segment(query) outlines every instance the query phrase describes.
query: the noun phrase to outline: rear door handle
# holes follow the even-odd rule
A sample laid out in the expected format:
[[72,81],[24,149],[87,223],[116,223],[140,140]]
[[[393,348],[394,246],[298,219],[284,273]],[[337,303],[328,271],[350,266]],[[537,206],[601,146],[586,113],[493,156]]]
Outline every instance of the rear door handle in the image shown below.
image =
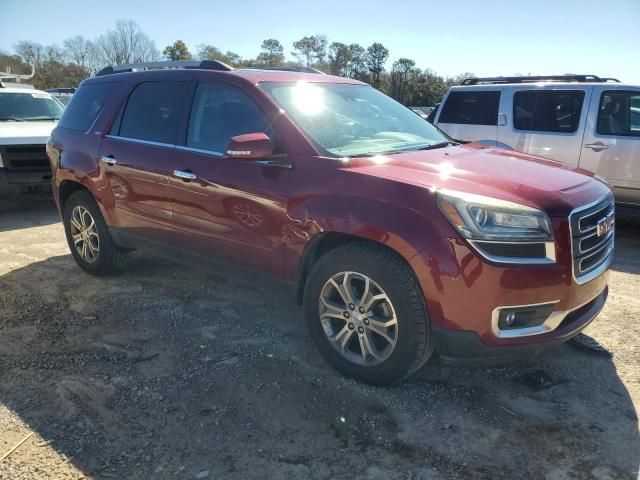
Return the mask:
[[111,155],[107,155],[109,156],[102,156],[102,161],[109,165],[116,165],[117,163],[117,159]]
[[597,152],[608,149],[610,147],[609,146],[601,142],[596,142],[592,144],[586,144],[585,147],[593,150]]
[[174,170],[173,175],[176,177],[186,181],[191,181],[196,179],[197,175],[189,171],[179,170]]

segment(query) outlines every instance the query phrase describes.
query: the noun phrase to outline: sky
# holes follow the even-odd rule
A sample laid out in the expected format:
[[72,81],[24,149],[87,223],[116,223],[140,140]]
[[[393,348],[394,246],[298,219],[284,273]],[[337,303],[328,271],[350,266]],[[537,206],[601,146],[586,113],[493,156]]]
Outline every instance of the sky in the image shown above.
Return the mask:
[[16,41],[29,40],[44,44],[61,44],[65,38],[78,35],[92,40],[112,27],[118,19],[133,19],[154,40],[159,50],[181,38],[194,53],[198,44],[206,43],[250,58],[258,55],[262,39],[274,37],[284,45],[287,57],[291,59],[291,43],[305,35],[324,34],[331,40],[366,46],[379,41],[390,50],[389,67],[394,60],[404,56],[415,60],[417,65],[447,76],[470,72],[480,76],[578,73],[614,77],[626,82],[640,84],[640,0],[509,0],[455,0],[360,1],[338,0],[302,1],[276,0],[262,2],[255,0],[218,1],[214,0],[111,0],[107,1],[75,0],[38,1],[34,0],[0,0],[0,51],[12,52]]

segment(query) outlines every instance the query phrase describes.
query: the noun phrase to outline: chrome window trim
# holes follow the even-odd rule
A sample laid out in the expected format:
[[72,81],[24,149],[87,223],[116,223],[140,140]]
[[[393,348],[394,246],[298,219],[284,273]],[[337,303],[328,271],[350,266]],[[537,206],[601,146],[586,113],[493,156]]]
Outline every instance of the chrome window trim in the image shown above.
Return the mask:
[[[495,263],[508,264],[528,265],[535,264],[554,264],[556,261],[555,241],[521,242],[489,241],[479,240],[469,240],[469,242],[480,255],[484,258]],[[485,252],[479,243],[512,244],[544,244],[545,248],[545,257],[505,257],[493,255]]]
[[551,332],[557,329],[565,318],[571,313],[583,307],[602,295],[603,290],[593,297],[579,305],[567,310],[553,311],[543,324],[533,327],[516,328],[507,330],[501,330],[498,325],[500,311],[505,309],[522,308],[551,305],[559,303],[559,300],[533,304],[505,306],[496,307],[492,312],[491,321],[491,332],[495,337],[504,339],[517,338],[542,334]]
[[[604,262],[600,264],[597,268],[579,277],[576,277],[574,263],[575,261],[573,225],[572,219],[573,215],[582,211],[593,207],[609,199],[610,199],[614,206],[614,216],[615,214],[615,202],[612,191],[597,200],[575,208],[568,215],[571,251],[571,265],[572,277],[575,283],[579,285],[585,284],[603,274],[611,265],[613,261],[613,255],[615,248],[615,215],[614,218],[614,226],[612,229],[612,237],[609,251]],[[578,222],[579,234],[587,233],[590,230],[582,231]]]
[[126,141],[136,143],[144,144],[154,146],[166,147],[173,148],[177,146],[174,144],[170,144],[139,139],[127,137],[112,135],[106,135],[105,138],[110,138],[110,139]]
[[207,154],[213,156],[219,157],[223,157],[224,155],[223,153],[210,150],[202,149],[180,145],[176,145],[175,147],[176,149],[190,152]]

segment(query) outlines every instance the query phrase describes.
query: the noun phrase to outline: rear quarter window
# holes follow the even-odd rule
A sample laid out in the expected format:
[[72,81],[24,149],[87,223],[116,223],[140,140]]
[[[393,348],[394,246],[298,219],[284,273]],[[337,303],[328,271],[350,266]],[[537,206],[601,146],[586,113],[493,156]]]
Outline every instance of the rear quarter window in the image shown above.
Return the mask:
[[439,123],[465,124],[474,125],[486,125],[493,126],[497,125],[497,121],[500,97],[500,91],[476,91],[470,92],[456,91],[452,91],[447,98],[442,108],[442,112],[439,118]]
[[104,107],[109,96],[115,87],[115,83],[95,83],[81,86],[71,99],[63,114],[58,126],[63,128],[85,132],[92,126],[95,120]]
[[513,110],[514,126],[515,130],[544,132],[573,133],[577,131],[585,95],[585,91],[519,91],[514,94]]

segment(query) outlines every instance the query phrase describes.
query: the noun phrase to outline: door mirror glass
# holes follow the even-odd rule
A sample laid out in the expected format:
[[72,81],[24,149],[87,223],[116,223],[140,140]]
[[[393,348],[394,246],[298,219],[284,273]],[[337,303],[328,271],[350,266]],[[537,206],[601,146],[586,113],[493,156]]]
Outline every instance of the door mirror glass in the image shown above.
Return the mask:
[[273,153],[272,143],[270,139],[265,133],[259,132],[239,135],[231,137],[224,154],[224,158],[230,158],[250,160],[256,160],[270,157]]

